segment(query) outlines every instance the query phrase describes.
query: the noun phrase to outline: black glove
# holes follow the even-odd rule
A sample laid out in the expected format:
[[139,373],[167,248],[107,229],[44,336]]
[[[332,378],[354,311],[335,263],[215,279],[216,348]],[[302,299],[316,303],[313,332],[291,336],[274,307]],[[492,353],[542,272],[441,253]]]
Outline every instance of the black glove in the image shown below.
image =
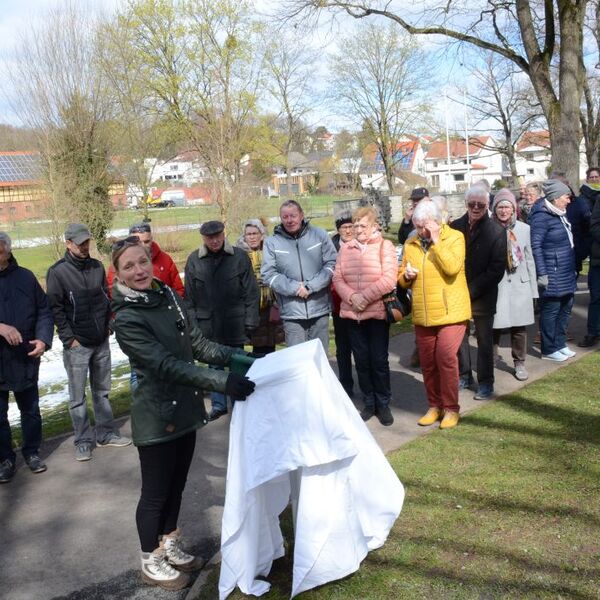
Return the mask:
[[265,357],[266,355],[262,353],[251,352],[247,352],[246,355],[247,356],[254,359],[259,359]]
[[236,401],[245,400],[247,396],[253,393],[256,384],[248,378],[239,374],[231,372],[226,380],[225,393],[230,396]]

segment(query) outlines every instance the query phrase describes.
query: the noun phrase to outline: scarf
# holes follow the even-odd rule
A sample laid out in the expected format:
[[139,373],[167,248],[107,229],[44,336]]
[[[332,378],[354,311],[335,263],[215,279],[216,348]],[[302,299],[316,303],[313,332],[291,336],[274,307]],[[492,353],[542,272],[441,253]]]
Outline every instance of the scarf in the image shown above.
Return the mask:
[[545,205],[548,211],[552,214],[559,216],[560,219],[567,233],[571,249],[574,248],[573,236],[570,222],[568,220],[566,217],[566,210],[561,210],[553,204],[547,200],[545,200]]
[[262,250],[254,250],[248,252],[254,275],[259,285],[260,294],[259,309],[260,311],[272,305],[274,300],[273,293],[270,287],[266,286],[262,282],[260,273],[262,260]]

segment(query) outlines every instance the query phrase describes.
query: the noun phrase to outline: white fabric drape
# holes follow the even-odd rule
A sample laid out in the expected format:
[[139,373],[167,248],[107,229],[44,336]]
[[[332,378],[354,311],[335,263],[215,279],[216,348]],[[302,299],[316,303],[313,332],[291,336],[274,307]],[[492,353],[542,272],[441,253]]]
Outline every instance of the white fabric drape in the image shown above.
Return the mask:
[[332,371],[320,342],[314,340],[269,355],[253,364],[247,376],[257,383],[255,392],[244,402],[236,403],[230,427],[230,444],[221,541],[222,564],[219,585],[219,599],[224,600],[237,585],[243,593],[259,596],[267,592],[271,586],[256,577],[268,575],[273,561],[285,554],[278,517],[292,499],[296,509],[294,559],[292,595],[343,577],[357,570],[368,551],[382,546],[402,507],[404,496],[404,488]]

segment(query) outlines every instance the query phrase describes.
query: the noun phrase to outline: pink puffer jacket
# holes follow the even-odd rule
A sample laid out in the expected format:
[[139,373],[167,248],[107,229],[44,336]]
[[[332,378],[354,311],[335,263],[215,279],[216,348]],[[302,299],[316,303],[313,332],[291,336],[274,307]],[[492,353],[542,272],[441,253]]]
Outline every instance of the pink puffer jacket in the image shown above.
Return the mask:
[[[397,280],[398,264],[396,253],[394,246],[389,240],[384,240],[380,234],[375,234],[366,245],[360,245],[355,239],[342,246],[338,255],[333,280],[333,284],[336,291],[341,298],[340,317],[356,320],[378,319],[383,321],[386,317],[384,305],[381,299],[383,295],[395,289]],[[350,296],[359,291],[369,303],[366,309],[362,312],[356,312],[350,302]]]

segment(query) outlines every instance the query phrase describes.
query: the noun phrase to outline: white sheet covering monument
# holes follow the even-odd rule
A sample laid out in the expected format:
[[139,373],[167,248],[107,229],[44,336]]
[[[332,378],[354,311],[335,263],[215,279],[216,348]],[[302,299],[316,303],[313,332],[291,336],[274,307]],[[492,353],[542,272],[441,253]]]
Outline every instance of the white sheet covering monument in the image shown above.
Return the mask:
[[403,487],[336,377],[318,339],[268,355],[253,364],[247,375],[256,383],[256,391],[244,402],[237,403],[231,421],[225,505],[222,524],[221,545],[222,560],[218,596],[223,600],[238,586],[243,593],[259,596],[269,591],[270,585],[256,576],[267,576],[274,560],[284,555],[284,546],[278,517],[292,499],[296,507],[292,597],[311,588],[343,577],[357,570],[368,551],[382,546],[402,507],[404,496]]

